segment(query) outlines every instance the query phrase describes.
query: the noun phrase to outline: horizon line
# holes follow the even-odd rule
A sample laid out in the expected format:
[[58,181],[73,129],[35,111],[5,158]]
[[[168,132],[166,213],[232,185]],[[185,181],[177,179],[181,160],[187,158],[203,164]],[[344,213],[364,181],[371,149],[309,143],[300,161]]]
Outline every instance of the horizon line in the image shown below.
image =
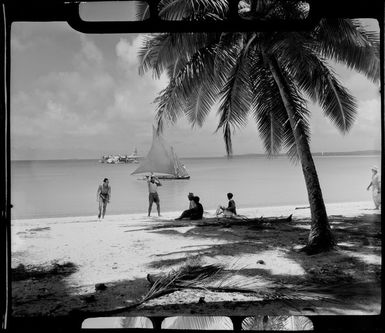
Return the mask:
[[[365,150],[345,151],[331,152],[333,151],[324,152],[326,151],[320,152],[315,152],[311,154],[314,156],[326,156],[330,155],[334,156],[343,155],[381,155],[381,150],[374,149],[372,150]],[[92,158],[77,158],[55,158],[33,159],[11,159],[11,162],[22,161],[62,161],[85,160],[100,160],[100,157]],[[215,155],[211,156],[180,156],[179,159],[188,159],[209,158],[224,158],[229,157],[226,155]],[[243,154],[234,154],[230,156],[230,158],[239,157],[254,156],[262,157],[268,157],[267,153],[245,153]],[[279,153],[270,157],[278,157],[287,156],[287,153]],[[116,155],[125,155],[121,154],[108,154],[113,156]],[[145,156],[141,157],[145,159]]]

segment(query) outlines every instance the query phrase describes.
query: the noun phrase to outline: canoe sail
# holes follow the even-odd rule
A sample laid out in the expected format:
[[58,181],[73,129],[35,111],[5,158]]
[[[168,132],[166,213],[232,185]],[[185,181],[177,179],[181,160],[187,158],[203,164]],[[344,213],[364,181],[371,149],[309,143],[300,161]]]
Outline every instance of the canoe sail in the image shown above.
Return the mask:
[[165,177],[158,176],[158,178],[171,179],[186,179],[190,178],[185,167],[180,161],[176,155],[172,147],[169,146],[162,136],[157,134],[155,129],[153,126],[153,137],[152,144],[150,150],[145,158],[141,163],[137,169],[130,174],[150,173],[163,174],[170,175]]
[[189,175],[185,167],[180,161],[173,149],[173,147],[171,147],[171,151],[173,155],[174,165],[174,175],[181,178],[185,178],[189,177]]

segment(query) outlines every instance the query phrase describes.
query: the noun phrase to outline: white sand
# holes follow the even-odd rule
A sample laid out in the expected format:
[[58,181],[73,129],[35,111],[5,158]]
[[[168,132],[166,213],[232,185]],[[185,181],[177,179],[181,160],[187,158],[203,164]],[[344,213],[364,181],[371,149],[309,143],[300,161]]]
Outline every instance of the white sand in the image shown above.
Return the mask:
[[[162,218],[154,217],[149,218],[144,214],[106,216],[104,220],[99,221],[96,217],[74,217],[24,220],[12,220],[12,267],[22,264],[26,265],[30,264],[35,265],[49,264],[56,260],[58,263],[71,262],[78,266],[78,271],[66,278],[66,283],[79,293],[92,292],[96,283],[107,283],[121,280],[143,278],[149,273],[159,272],[150,266],[151,262],[163,259],[167,260],[183,258],[192,250],[203,249],[208,246],[227,243],[223,238],[183,237],[183,233],[192,228],[189,221],[185,221],[186,227],[174,229],[174,233],[163,234],[152,230],[143,230],[150,226],[169,223],[178,216],[180,212],[167,212],[162,214]],[[303,275],[303,269],[295,262],[285,258],[285,253],[278,248],[273,254],[269,252],[239,257],[219,256],[212,258],[204,258],[207,262],[218,260],[229,265],[235,265],[239,268],[256,264],[256,260],[266,260],[268,269],[274,274],[286,273],[292,275]],[[264,207],[240,209],[237,212],[250,218],[257,217],[286,217],[293,213],[293,220],[311,217],[309,208],[298,209],[294,206],[282,206],[280,207]],[[374,211],[372,202],[358,202],[354,203],[340,203],[326,204],[328,215],[340,215],[348,217],[359,216],[365,214],[380,214],[380,211]],[[204,217],[215,217],[215,211],[207,211]],[[275,256],[277,262],[268,261]]]

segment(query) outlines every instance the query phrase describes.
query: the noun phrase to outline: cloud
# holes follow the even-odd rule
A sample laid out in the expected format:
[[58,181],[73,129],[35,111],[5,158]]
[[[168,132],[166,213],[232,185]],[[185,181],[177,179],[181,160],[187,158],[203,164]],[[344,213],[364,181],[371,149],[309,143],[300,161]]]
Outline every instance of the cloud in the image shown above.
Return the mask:
[[117,57],[122,65],[126,70],[130,70],[133,66],[137,67],[139,63],[138,60],[138,51],[142,43],[143,39],[143,35],[139,35],[130,42],[125,38],[121,38],[117,44],[115,48]]
[[11,50],[14,51],[19,52],[23,52],[34,46],[33,42],[29,41],[22,40],[21,38],[14,35],[12,35],[11,38]]
[[139,39],[135,39],[131,45],[128,41],[118,41],[116,45],[121,45],[118,49],[127,51],[120,54],[125,57],[126,72],[122,75],[115,75],[115,70],[119,73],[122,63],[118,64],[105,56],[106,52],[97,47],[95,41],[87,37],[77,35],[80,39],[79,48],[73,52],[72,66],[69,71],[62,71],[60,67],[47,67],[52,70],[46,74],[38,76],[32,84],[27,85],[21,89],[12,91],[12,131],[13,147],[17,147],[18,151],[26,151],[21,148],[28,142],[28,147],[34,151],[52,152],[52,148],[56,147],[58,151],[69,151],[68,146],[75,140],[79,141],[78,146],[95,147],[92,151],[99,150],[104,152],[126,150],[128,146],[135,144],[136,138],[148,145],[152,137],[142,133],[151,133],[151,127],[154,117],[154,107],[152,103],[163,83],[156,82],[146,75],[141,78],[137,72],[137,63],[133,56],[135,49],[131,46],[139,43]]
[[347,79],[342,80],[343,84],[357,100],[371,99],[375,97],[380,98],[380,91],[379,93],[380,86],[379,84],[375,84],[365,76],[363,74],[356,72],[352,72]]
[[369,100],[361,101],[358,106],[358,115],[356,123],[356,127],[357,127],[359,131],[372,131],[370,130],[376,131],[381,128],[381,102],[379,98],[374,98]]
[[[13,72],[13,86],[11,92],[11,128],[13,156],[22,157],[28,149],[39,155],[50,158],[61,157],[96,157],[108,153],[130,153],[135,145],[143,155],[148,149],[151,143],[151,126],[154,121],[156,106],[153,102],[161,90],[166,87],[168,80],[166,73],[158,80],[153,79],[151,71],[139,77],[137,53],[144,37],[140,35],[127,35],[129,37],[84,35],[74,32],[60,30],[58,25],[59,30],[50,37],[46,32],[44,49],[39,49],[41,40],[28,31],[17,33],[14,37],[15,49],[27,47],[26,40],[33,49],[33,53],[18,52],[14,65],[18,70]],[[319,108],[313,110],[312,141],[316,151],[322,147],[337,147],[343,150],[354,150],[357,145],[358,137],[362,146],[368,146],[368,142],[375,142],[378,137],[380,106],[378,90],[369,81],[354,73],[348,73],[344,78],[357,96],[359,115],[351,133],[346,136],[341,136],[338,131],[323,114]],[[166,127],[165,135],[180,156],[216,156],[226,154],[222,131],[215,132],[218,124],[217,105],[215,105],[202,127],[192,127],[183,115],[175,125]],[[235,154],[264,152],[255,122],[250,117],[248,126],[236,130],[233,136],[233,146]],[[56,34],[67,39],[55,39]],[[55,151],[62,152],[61,155],[55,155]],[[24,25],[24,29],[28,29],[29,25]],[[331,143],[338,139],[338,144]]]
[[[48,140],[55,138],[62,138],[62,143],[58,142],[64,146],[67,136],[81,137],[94,136],[107,131],[108,127],[104,119],[105,111],[112,101],[112,93],[116,87],[116,83],[109,73],[104,70],[104,58],[102,53],[91,40],[79,35],[81,42],[79,51],[75,53],[73,57],[74,71],[67,72],[59,71],[54,69],[47,74],[39,77],[26,89],[12,94],[11,103],[13,119],[12,126],[12,132],[15,140],[20,140],[28,136],[37,145],[41,138]],[[46,145],[41,145],[43,151]]]
[[95,67],[98,68],[103,65],[103,54],[98,48],[92,40],[83,35],[80,35],[81,43],[81,50],[74,57],[74,62],[75,68],[79,68],[84,71],[89,70],[95,70]]

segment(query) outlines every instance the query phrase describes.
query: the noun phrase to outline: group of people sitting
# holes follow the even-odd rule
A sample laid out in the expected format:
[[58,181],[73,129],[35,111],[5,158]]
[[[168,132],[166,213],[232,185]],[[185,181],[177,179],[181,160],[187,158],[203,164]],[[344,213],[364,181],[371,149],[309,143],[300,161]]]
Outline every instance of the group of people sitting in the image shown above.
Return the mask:
[[[204,210],[199,197],[190,192],[188,195],[189,205],[189,209],[183,211],[181,215],[174,220],[181,220],[185,218],[192,220],[197,220],[202,219]],[[233,199],[233,193],[227,193],[228,203],[228,207],[219,206],[216,212],[217,217],[223,214],[224,217],[232,217],[236,215],[236,205]]]

